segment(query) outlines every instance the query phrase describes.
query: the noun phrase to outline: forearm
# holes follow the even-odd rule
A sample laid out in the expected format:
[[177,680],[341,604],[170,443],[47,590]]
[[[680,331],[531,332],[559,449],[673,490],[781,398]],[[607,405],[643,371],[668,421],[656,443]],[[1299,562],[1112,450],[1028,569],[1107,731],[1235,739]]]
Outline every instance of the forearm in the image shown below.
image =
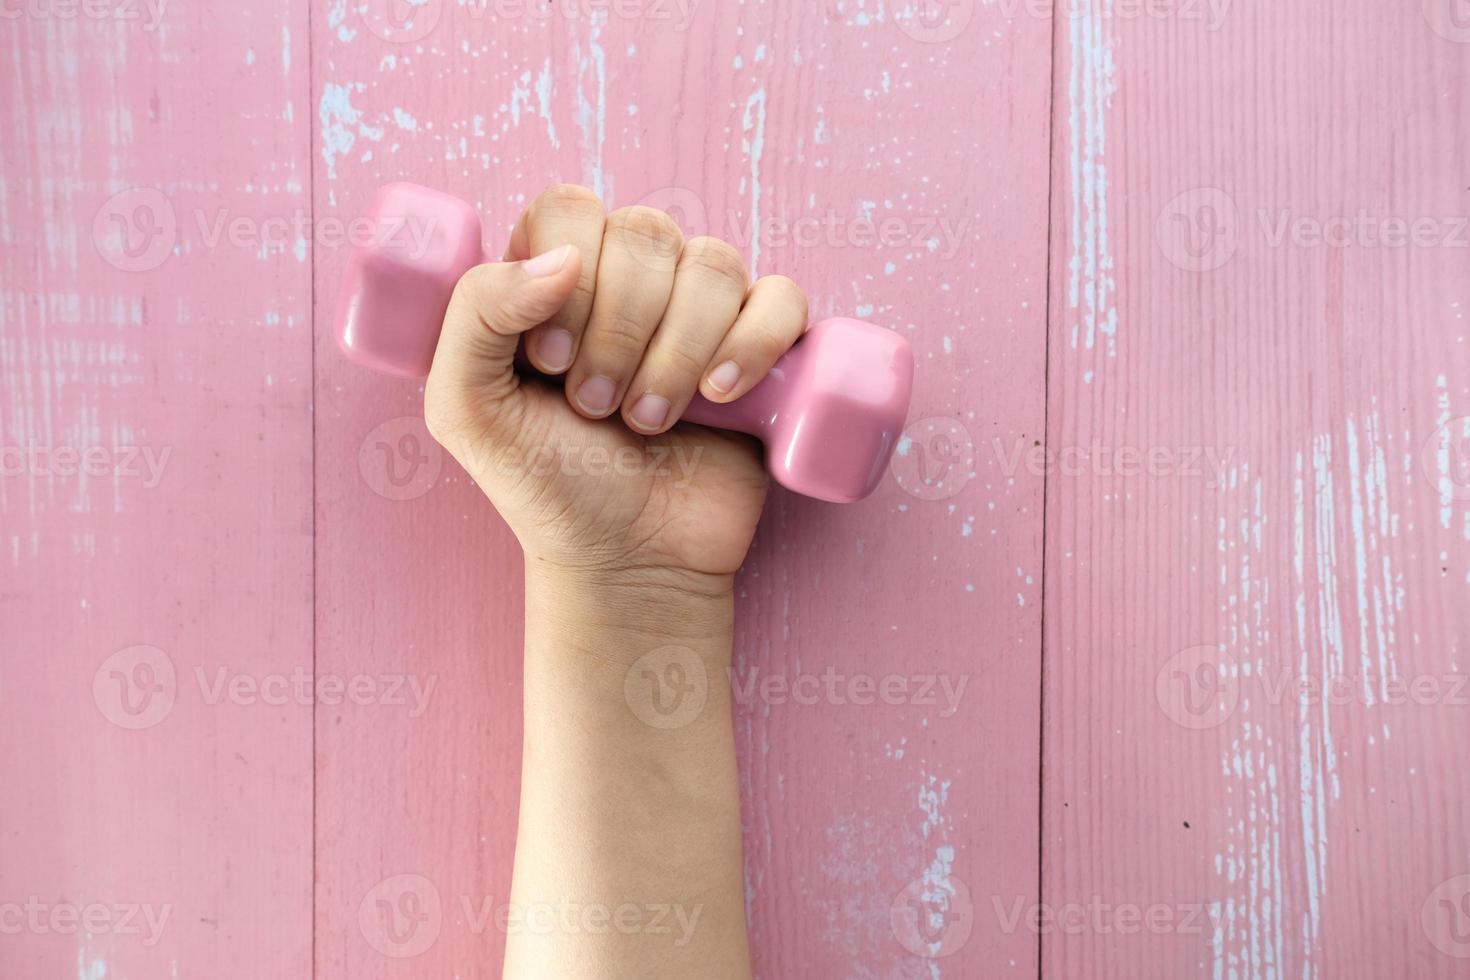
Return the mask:
[[505,967],[506,978],[671,977],[747,978],[749,974],[743,902],[739,806],[728,680],[733,608],[728,579],[688,582],[654,573],[611,581],[605,576],[549,572],[528,561],[526,586],[525,729],[520,816]]

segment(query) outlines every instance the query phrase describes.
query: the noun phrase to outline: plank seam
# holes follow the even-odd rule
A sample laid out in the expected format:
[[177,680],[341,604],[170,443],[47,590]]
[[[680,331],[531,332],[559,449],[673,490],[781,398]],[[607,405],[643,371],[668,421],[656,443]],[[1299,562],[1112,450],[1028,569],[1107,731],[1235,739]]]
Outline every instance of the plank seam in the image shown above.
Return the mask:
[[[1056,116],[1058,104],[1058,51],[1061,34],[1055,15],[1051,20],[1051,37],[1049,67],[1050,94],[1047,116],[1047,235],[1046,239],[1043,365],[1043,423],[1041,437],[1044,459],[1049,449],[1051,394],[1052,282],[1053,273],[1055,186],[1054,174],[1056,157],[1053,141],[1058,130]],[[1039,583],[1040,605],[1038,647],[1038,757],[1037,864],[1036,890],[1038,906],[1044,908],[1045,792],[1047,698],[1046,677],[1046,650],[1048,523],[1050,467],[1043,467],[1042,482],[1040,569]],[[1037,929],[1036,942],[1037,979],[1044,980],[1044,934]]]
[[[313,679],[318,675],[317,585],[318,571],[316,514],[318,497],[317,476],[317,434],[318,420],[316,410],[316,247],[309,249],[307,296],[308,305],[310,391],[311,395],[308,407],[311,430],[311,655]],[[318,974],[316,889],[318,852],[317,711],[319,706],[315,697],[312,704],[309,742],[311,779],[310,906],[311,914],[309,950],[310,959],[309,976],[316,978]],[[315,162],[316,131],[315,114],[308,113],[307,129],[308,141],[307,150],[308,190],[307,207],[309,228],[315,228],[316,167]],[[306,105],[311,107],[314,82],[314,17],[309,3],[306,7]]]

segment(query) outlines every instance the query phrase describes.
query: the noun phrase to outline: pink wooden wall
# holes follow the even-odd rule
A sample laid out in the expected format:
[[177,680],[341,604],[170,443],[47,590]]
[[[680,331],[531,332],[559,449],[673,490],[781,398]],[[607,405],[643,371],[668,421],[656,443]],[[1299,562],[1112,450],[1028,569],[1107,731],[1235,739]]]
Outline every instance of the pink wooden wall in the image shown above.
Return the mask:
[[[495,976],[504,939],[492,914],[507,899],[519,758],[520,561],[507,530],[417,422],[422,390],[345,364],[327,331],[348,219],[382,180],[410,177],[475,200],[497,245],[521,205],[548,182],[581,181],[616,205],[651,202],[742,246],[755,272],[795,275],[821,314],[854,313],[908,334],[920,365],[910,438],[874,499],[843,509],[776,494],[742,578],[735,674],[752,938],[761,978],[1470,976],[1469,740],[1470,548],[1470,175],[1470,14],[1452,0],[1286,4],[872,0],[745,3],[559,0],[550,14],[518,2],[66,5],[5,6],[0,170],[0,657],[0,976],[26,979]],[[944,926],[920,936],[915,907]]]

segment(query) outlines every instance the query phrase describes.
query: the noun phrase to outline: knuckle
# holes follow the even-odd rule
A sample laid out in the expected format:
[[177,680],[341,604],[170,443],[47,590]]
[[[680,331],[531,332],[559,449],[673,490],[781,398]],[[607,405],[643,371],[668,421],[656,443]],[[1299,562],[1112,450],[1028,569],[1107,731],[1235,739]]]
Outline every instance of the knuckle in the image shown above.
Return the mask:
[[522,291],[515,291],[499,298],[490,308],[491,312],[481,320],[493,332],[503,334],[518,332],[542,320],[543,316],[538,313],[534,300]]
[[589,344],[591,354],[602,352],[609,359],[621,362],[638,358],[647,344],[649,332],[642,322],[626,310],[614,309],[607,312],[600,320],[595,331],[595,344]]
[[548,318],[547,322],[569,331],[575,337],[581,336],[587,327],[594,304],[597,280],[594,272],[588,270],[584,265],[583,271],[566,302]]
[[438,385],[430,385],[426,391],[424,410],[426,428],[430,435],[440,446],[453,451],[466,424],[466,414],[458,399]]
[[532,207],[533,216],[538,213],[548,212],[558,214],[584,215],[601,214],[603,207],[601,200],[594,191],[581,185],[566,183],[550,186],[538,196]]
[[748,276],[743,256],[730,244],[722,240],[707,236],[701,236],[690,240],[684,247],[683,261],[700,268],[718,279],[736,285],[743,296],[748,284]]
[[488,329],[498,332],[509,326],[515,326],[535,313],[528,305],[529,298],[522,292],[506,289],[503,268],[490,262],[473,267],[465,272],[456,283],[450,304],[451,308],[458,306]]
[[741,346],[756,353],[761,357],[775,359],[791,345],[794,338],[789,338],[767,323],[752,323],[748,333],[741,339]]
[[646,206],[630,206],[614,212],[607,217],[607,236],[628,249],[646,255],[668,258],[677,256],[682,246],[682,232],[672,217],[665,212]]
[[804,292],[792,279],[783,275],[771,275],[760,278],[755,285],[756,289],[787,306],[794,311],[799,312],[803,320],[808,313],[808,303]]
[[582,312],[581,319],[576,325],[579,330],[593,304],[596,290],[596,279],[592,274],[584,273],[578,280],[573,289],[572,295],[564,306],[562,312],[558,314],[557,319],[571,321],[575,316],[574,311],[578,310]]
[[706,367],[708,359],[707,352],[702,352],[690,344],[675,342],[659,353],[659,363],[654,367],[659,377],[670,379],[682,387],[692,389],[696,386]]
[[467,302],[476,309],[482,309],[489,305],[497,294],[496,283],[498,276],[496,266],[489,263],[483,263],[472,267],[460,276],[455,285],[453,298],[463,302]]

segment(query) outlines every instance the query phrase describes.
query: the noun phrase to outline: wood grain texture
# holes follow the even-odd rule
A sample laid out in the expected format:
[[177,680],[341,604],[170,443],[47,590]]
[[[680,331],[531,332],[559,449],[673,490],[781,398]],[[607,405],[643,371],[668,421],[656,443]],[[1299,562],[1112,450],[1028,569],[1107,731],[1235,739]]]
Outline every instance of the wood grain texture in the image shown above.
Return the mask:
[[1470,46],[1453,40],[1452,5],[1255,5],[1127,18],[1111,5],[1058,25],[1048,447],[1075,462],[1048,482],[1043,900],[1061,922],[1044,934],[1044,975],[1112,977],[1464,977],[1470,857],[1466,770],[1457,761],[1470,729],[1464,682],[1470,557],[1463,416],[1470,412],[1466,334],[1470,125],[1464,96],[1470,77]]
[[302,977],[310,969],[311,707],[280,685],[311,666],[310,285],[304,237],[265,222],[309,215],[304,6],[42,5],[8,5],[0,25],[3,131],[0,147],[0,565],[0,773],[0,975],[10,978]]
[[[1000,928],[987,897],[1035,902],[1041,474],[1003,465],[1042,437],[1049,26],[968,9],[951,39],[863,6],[756,4],[680,7],[663,3],[546,17],[430,2],[409,21],[334,6],[317,12],[318,213],[356,213],[379,182],[404,177],[458,192],[480,206],[495,251],[528,197],[558,180],[587,184],[614,206],[643,202],[675,210],[687,228],[736,241],[757,273],[788,272],[813,296],[813,315],[856,314],[911,336],[920,362],[914,428],[888,484],[866,504],[838,508],[776,495],[741,579],[736,674],[751,930],[761,977],[1028,976],[1036,971],[1034,935]],[[415,674],[438,685],[421,716],[373,705],[318,713],[317,968],[323,977],[483,974],[497,970],[504,936],[489,916],[508,899],[519,754],[520,573],[517,546],[476,490],[421,432],[419,386],[373,378],[339,358],[327,330],[338,257],[317,262],[317,636],[321,670]]]
[[814,316],[851,313],[906,333],[919,356],[913,423],[880,493],[852,508],[775,495],[741,579],[735,684],[751,931],[760,977],[1453,977],[1470,964],[1470,829],[1464,816],[1470,569],[1470,357],[1467,351],[1470,29],[1454,4],[1081,3],[556,3],[334,0],[314,8],[26,5],[0,20],[7,138],[0,145],[0,492],[4,677],[0,679],[0,976],[104,978],[493,976],[503,947],[519,764],[520,561],[514,539],[421,426],[421,387],[371,376],[343,361],[329,333],[348,220],[380,182],[404,177],[459,193],[480,206],[494,248],[531,194],[558,180],[591,185],[614,206],[647,202],[741,246],[755,272],[792,274],[812,295]]

